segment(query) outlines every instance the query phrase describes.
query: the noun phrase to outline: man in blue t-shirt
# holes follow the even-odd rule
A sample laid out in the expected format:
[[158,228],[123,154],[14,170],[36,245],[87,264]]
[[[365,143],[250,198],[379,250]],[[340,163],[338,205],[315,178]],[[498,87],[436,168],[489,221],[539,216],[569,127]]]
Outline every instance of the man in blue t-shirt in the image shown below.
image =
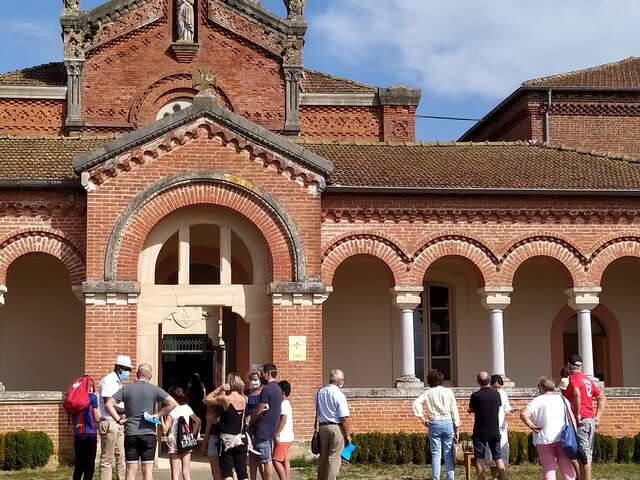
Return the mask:
[[280,419],[283,396],[282,391],[276,380],[277,376],[277,368],[273,363],[268,363],[263,366],[262,376],[261,381],[266,384],[263,388],[260,395],[259,402],[254,413],[251,418],[250,426],[253,432],[253,449],[261,455],[253,454],[259,464],[260,475],[263,480],[271,480],[273,476],[272,454],[273,444]]

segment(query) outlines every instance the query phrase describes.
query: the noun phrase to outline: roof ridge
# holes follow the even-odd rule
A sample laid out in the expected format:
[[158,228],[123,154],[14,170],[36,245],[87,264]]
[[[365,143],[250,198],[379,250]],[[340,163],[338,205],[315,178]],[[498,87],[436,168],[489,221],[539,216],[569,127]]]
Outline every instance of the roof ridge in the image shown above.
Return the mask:
[[471,141],[463,142],[452,140],[414,141],[413,142],[401,141],[395,141],[351,140],[312,139],[298,138],[294,142],[303,145],[327,145],[350,146],[387,146],[391,147],[398,146],[407,146],[411,147],[418,146],[435,146],[439,147],[458,146],[530,146],[529,142],[520,140],[508,141],[483,141],[475,142]]
[[25,67],[6,72],[0,72],[0,77],[6,76],[18,73],[26,72],[38,69],[44,67],[58,65],[62,65],[65,63],[61,61],[52,61],[54,62],[49,62],[29,67]]
[[545,144],[541,142],[531,141],[527,143],[533,147],[543,148],[551,150],[570,152],[595,157],[612,159],[613,160],[623,161],[627,163],[640,163],[640,156],[629,155],[621,152],[607,151],[601,151],[585,147],[560,144]]
[[561,78],[565,78],[573,75],[596,71],[599,70],[622,64],[639,59],[639,57],[631,56],[619,60],[585,68],[549,75],[527,80],[521,83],[522,86],[533,86],[542,82]]
[[378,87],[368,84],[360,82],[350,79],[336,75],[311,69],[304,68],[304,73],[309,73],[321,75],[334,79],[346,82],[348,82],[357,86],[371,88],[378,88]]
[[0,140],[69,140],[73,141],[80,140],[105,140],[117,138],[117,136],[112,134],[108,135],[93,135],[87,136],[83,135],[77,136],[44,135],[31,136],[25,135],[0,135]]

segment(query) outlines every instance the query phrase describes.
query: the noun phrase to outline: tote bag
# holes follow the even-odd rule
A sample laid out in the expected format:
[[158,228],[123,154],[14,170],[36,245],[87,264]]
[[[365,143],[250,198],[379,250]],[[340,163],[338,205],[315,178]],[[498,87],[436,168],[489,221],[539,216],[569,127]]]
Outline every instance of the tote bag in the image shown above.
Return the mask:
[[564,450],[571,459],[580,460],[581,462],[586,464],[586,457],[578,442],[576,430],[570,416],[566,400],[561,396],[565,411],[565,424],[561,433],[560,444]]

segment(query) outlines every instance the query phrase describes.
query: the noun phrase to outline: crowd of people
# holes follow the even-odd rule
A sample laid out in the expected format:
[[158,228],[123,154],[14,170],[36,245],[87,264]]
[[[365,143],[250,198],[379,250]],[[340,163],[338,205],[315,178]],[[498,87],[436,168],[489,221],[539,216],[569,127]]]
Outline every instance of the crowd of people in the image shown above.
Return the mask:
[[[533,442],[538,452],[544,480],[554,480],[558,469],[565,480],[591,480],[591,466],[595,432],[604,411],[606,399],[595,381],[582,372],[582,359],[577,355],[572,355],[568,360],[567,367],[562,371],[557,394],[555,381],[546,377],[540,377],[538,384],[539,394],[523,409],[513,408],[505,391],[503,378],[499,375],[491,375],[484,371],[478,373],[477,379],[480,389],[472,394],[469,402],[468,413],[475,415],[472,437],[477,479],[493,478],[502,480],[508,478],[507,467],[509,460],[508,416],[519,412],[521,420],[533,433]],[[439,370],[430,370],[427,376],[429,388],[413,402],[413,412],[428,429],[432,460],[432,480],[440,479],[441,462],[444,457],[447,480],[453,480],[455,476],[454,445],[459,442],[460,414],[453,390],[443,386],[444,377]],[[570,449],[564,443],[564,433],[567,428],[574,429],[577,439],[577,454],[569,456]]]
[[[197,446],[201,425],[201,416],[190,406],[189,392],[196,390],[198,397],[201,386],[200,378],[193,378],[187,387],[173,386],[167,392],[152,383],[152,367],[144,362],[137,367],[135,382],[126,384],[133,366],[129,357],[120,354],[115,361],[114,369],[101,380],[97,390],[89,383],[89,405],[73,416],[75,456],[74,480],[92,480],[94,475],[98,434],[102,445],[99,464],[100,480],[111,480],[114,467],[118,480],[134,480],[140,469],[144,480],[152,480],[158,440],[157,433],[159,429],[168,452],[172,480],[191,480],[191,456]],[[261,480],[289,480],[291,471],[289,450],[294,439],[292,407],[290,403],[291,387],[290,382],[277,380],[278,371],[275,365],[268,363],[259,370],[252,370],[247,376],[247,383],[236,373],[228,374],[227,382],[207,394],[205,390],[197,404],[202,404],[205,421],[204,437],[200,449],[210,460],[212,479],[217,480],[255,480],[259,472]]]
[[[96,392],[90,383],[89,405],[73,417],[76,455],[74,480],[93,479],[98,434],[101,441],[100,480],[111,480],[114,466],[119,480],[135,480],[137,471],[141,468],[144,480],[151,480],[156,457],[157,431],[159,426],[167,446],[173,480],[190,480],[190,461],[201,430],[201,418],[205,419],[202,453],[209,458],[213,480],[257,480],[290,479],[290,448],[294,440],[293,415],[290,401],[291,385],[286,380],[278,381],[277,367],[270,363],[248,373],[245,380],[235,373],[228,375],[227,382],[207,394],[199,378],[193,378],[188,387],[174,386],[167,392],[151,383],[152,369],[146,362],[137,367],[135,383],[126,383],[133,368],[130,357],[119,355],[112,371],[102,379]],[[558,469],[565,480],[591,480],[591,466],[594,436],[604,409],[606,399],[595,381],[582,372],[582,360],[573,354],[561,374],[558,396],[553,379],[541,377],[538,383],[539,394],[523,409],[513,408],[505,391],[503,377],[482,371],[476,376],[480,388],[471,395],[467,411],[474,416],[472,441],[478,479],[506,479],[509,460],[508,416],[520,413],[520,419],[533,433],[533,442],[538,451],[544,480],[554,480]],[[459,442],[460,414],[453,390],[444,386],[444,375],[434,368],[427,375],[428,388],[413,403],[413,412],[427,428],[432,458],[432,479],[439,479],[443,459],[448,480],[455,478],[455,445]],[[316,416],[313,442],[318,454],[318,480],[337,480],[345,447],[351,443],[348,402],[343,391],[345,376],[341,370],[332,370],[328,384],[318,390],[315,397]],[[565,432],[569,427],[575,431],[578,453],[570,456],[565,444]],[[201,416],[189,404],[189,392],[194,390],[203,409]]]

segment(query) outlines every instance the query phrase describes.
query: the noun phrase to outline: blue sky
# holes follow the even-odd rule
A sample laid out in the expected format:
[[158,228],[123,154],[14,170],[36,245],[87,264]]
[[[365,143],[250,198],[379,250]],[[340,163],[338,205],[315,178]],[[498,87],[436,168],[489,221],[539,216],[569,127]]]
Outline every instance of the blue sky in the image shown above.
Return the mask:
[[[402,84],[423,89],[420,114],[480,118],[526,79],[610,62],[640,53],[640,30],[636,27],[640,12],[640,2],[632,0],[538,0],[534,2],[507,0],[307,0],[307,15],[309,26],[305,51],[306,68],[324,71],[378,86]],[[58,17],[63,0],[4,0],[2,26],[0,30],[0,71],[7,71],[62,59]],[[471,123],[418,119],[418,139],[457,139]],[[277,13],[284,14],[283,0],[263,0],[264,6]],[[82,9],[91,9],[104,0],[81,0]]]

